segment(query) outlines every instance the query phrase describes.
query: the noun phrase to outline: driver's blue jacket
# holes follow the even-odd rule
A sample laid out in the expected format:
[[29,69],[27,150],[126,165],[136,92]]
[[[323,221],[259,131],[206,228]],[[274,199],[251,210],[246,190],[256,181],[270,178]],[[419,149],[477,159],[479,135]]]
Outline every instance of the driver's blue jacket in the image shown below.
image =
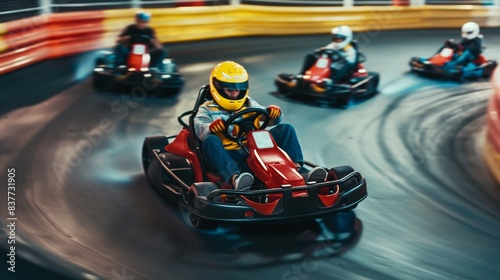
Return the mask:
[[[203,141],[211,132],[209,128],[210,124],[217,119],[220,118],[225,121],[233,114],[238,111],[230,112],[219,106],[214,100],[208,101],[200,105],[198,112],[194,120],[195,131],[198,138]],[[236,150],[241,149],[236,142],[226,138],[222,133],[215,134],[220,137],[226,150]],[[239,111],[243,110],[249,108],[256,108],[267,109],[251,98],[247,97],[245,104]],[[271,121],[268,125],[276,125],[280,123],[283,116],[283,112],[280,117]],[[232,133],[233,132],[234,126],[229,126],[229,132]]]

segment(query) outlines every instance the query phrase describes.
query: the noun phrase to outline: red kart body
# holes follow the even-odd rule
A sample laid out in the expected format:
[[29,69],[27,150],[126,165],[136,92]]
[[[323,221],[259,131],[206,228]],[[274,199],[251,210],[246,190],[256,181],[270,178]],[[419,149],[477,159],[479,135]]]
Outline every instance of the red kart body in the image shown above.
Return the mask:
[[127,65],[129,69],[129,71],[141,71],[141,69],[148,69],[149,67],[150,60],[150,56],[147,44],[137,43],[136,43],[131,46],[131,50],[127,60]]

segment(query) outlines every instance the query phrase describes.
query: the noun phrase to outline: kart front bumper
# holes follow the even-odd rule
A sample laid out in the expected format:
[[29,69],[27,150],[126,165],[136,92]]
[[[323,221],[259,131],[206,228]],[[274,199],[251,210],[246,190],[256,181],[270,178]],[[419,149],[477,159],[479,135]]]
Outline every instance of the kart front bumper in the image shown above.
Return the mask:
[[[220,189],[215,191],[207,197],[201,196],[197,197],[196,204],[194,208],[193,213],[201,218],[222,222],[241,223],[257,223],[262,224],[278,222],[289,222],[319,218],[327,216],[337,212],[349,209],[356,206],[361,201],[366,198],[367,194],[366,180],[363,178],[356,186],[345,192],[341,193],[333,205],[328,206],[318,197],[318,188],[332,185],[331,181],[302,187],[284,188],[277,191],[283,194],[275,205],[271,213],[264,214],[257,208],[253,205],[246,203],[241,204],[217,202],[217,197],[224,194],[229,194],[239,196],[259,195],[273,190],[267,190],[249,191],[245,192],[232,190],[224,190]],[[297,197],[293,197],[293,192],[303,191],[307,190],[307,196]]]

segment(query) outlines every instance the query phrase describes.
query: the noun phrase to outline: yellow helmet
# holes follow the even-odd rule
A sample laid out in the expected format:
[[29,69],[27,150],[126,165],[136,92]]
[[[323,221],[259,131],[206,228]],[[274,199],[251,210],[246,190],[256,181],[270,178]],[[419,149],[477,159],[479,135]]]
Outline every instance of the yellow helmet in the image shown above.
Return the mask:
[[[210,86],[210,91],[213,98],[218,105],[227,110],[232,111],[239,110],[244,104],[247,98],[249,90],[248,89],[248,74],[244,67],[237,63],[232,61],[226,61],[218,64],[214,67],[211,73],[209,82]],[[233,99],[224,91],[238,90],[240,91],[237,97]]]

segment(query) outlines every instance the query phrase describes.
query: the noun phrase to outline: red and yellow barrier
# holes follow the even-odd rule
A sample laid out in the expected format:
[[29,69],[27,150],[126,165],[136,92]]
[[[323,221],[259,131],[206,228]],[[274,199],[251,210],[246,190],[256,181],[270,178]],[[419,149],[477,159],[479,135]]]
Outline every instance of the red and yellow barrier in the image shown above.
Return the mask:
[[[334,25],[349,24],[356,32],[366,31],[367,36],[371,36],[381,30],[398,29],[459,28],[465,21],[477,21],[482,27],[491,26],[500,26],[500,9],[496,8],[466,5],[448,6],[422,6],[416,7],[396,6],[356,7],[347,8],[339,7],[280,7],[244,5],[198,6],[157,9],[150,9],[153,16],[151,24],[157,31],[157,35],[162,42],[178,42],[239,36],[270,35],[326,34]],[[135,10],[131,9],[117,10],[63,13],[41,16],[0,24],[0,75],[39,61],[112,46],[119,32],[128,24],[132,23]]]
[[76,12],[74,13],[67,13],[44,15],[10,22],[3,24],[0,28],[0,49],[0,74],[15,70],[25,66],[42,60],[55,58],[105,47],[102,41],[104,30],[102,23],[104,19],[104,12]]
[[492,82],[494,90],[494,94],[490,98],[488,105],[487,114],[487,134],[486,141],[484,149],[484,157],[491,171],[499,184],[500,184],[500,68],[497,68],[493,75]]

